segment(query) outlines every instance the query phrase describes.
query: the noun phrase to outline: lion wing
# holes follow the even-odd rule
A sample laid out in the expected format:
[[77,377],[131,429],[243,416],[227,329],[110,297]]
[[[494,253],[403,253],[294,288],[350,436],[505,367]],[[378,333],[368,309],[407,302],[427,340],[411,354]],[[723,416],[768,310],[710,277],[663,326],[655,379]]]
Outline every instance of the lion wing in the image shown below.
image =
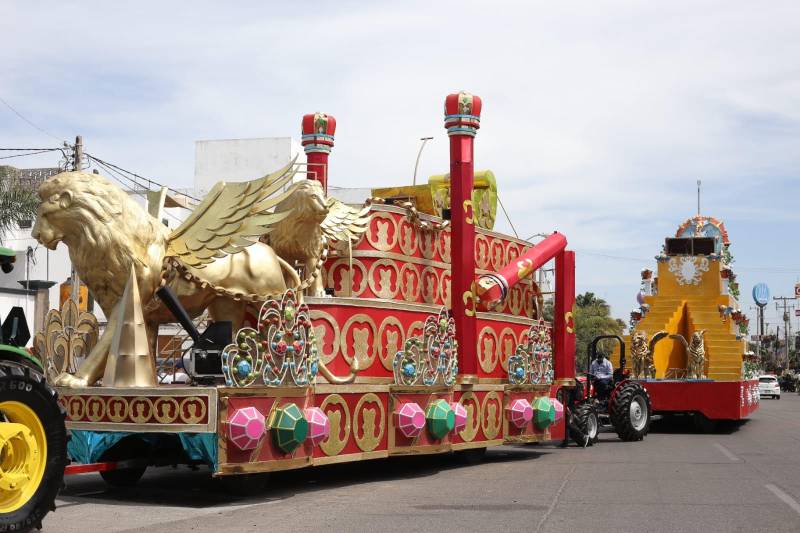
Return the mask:
[[201,268],[215,259],[238,252],[258,241],[261,236],[271,232],[275,224],[291,213],[291,209],[275,214],[274,207],[291,193],[291,188],[280,194],[274,194],[290,182],[295,173],[293,159],[289,164],[276,172],[255,180],[239,183],[218,182],[186,220],[169,236],[166,255],[176,257],[186,265]]
[[329,211],[321,226],[324,238],[328,241],[338,241],[343,242],[348,241],[355,242],[367,230],[369,219],[369,206],[359,209],[353,208],[334,198],[328,198],[326,202]]

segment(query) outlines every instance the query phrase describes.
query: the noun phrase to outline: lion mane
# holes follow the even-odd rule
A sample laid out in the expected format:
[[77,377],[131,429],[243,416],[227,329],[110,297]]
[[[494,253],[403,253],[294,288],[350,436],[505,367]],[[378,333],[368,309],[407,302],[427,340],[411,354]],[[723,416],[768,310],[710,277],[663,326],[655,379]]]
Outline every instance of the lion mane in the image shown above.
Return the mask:
[[[122,296],[127,279],[124,273],[134,264],[138,280],[156,279],[161,268],[169,229],[151,216],[124,191],[100,175],[78,172],[66,172],[53,177],[42,183],[39,189],[42,204],[39,217],[33,232],[36,238],[63,240],[68,247],[70,258],[81,278],[92,290],[93,295],[106,315],[110,314],[115,304]],[[103,256],[98,257],[96,252],[103,250]],[[139,287],[145,291],[156,287]]]

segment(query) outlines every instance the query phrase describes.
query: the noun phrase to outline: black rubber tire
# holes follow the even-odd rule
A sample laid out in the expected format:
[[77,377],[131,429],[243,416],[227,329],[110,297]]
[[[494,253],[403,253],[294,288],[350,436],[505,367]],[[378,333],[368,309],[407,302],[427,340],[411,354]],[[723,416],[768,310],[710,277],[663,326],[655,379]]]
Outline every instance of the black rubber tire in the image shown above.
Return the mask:
[[[627,442],[642,440],[649,431],[652,415],[652,406],[649,395],[646,390],[641,384],[629,381],[621,385],[612,395],[612,399],[609,403],[609,413],[612,424],[620,439]],[[631,408],[633,403],[638,403],[640,412],[644,408],[645,412],[641,413],[646,417],[643,424],[632,420]]]
[[[599,440],[599,418],[595,407],[589,403],[582,403],[572,410],[571,418],[573,423],[569,429],[571,438],[580,446],[591,446]],[[595,429],[591,431],[592,426]]]
[[[150,448],[142,439],[134,436],[130,436],[123,439],[101,455],[100,462],[115,461],[122,461],[136,459],[146,459],[149,454]],[[122,488],[135,486],[143,476],[146,470],[146,466],[141,467],[122,469],[100,472],[101,477],[109,486]]]
[[480,463],[484,460],[487,448],[473,448],[455,452],[455,458],[460,462],[467,465],[475,465]]
[[47,454],[44,473],[41,483],[27,503],[13,512],[0,514],[0,531],[28,532],[36,528],[41,530],[43,518],[51,511],[55,511],[55,498],[64,485],[64,470],[67,463],[66,445],[67,441],[67,433],[65,425],[65,412],[58,403],[57,393],[48,385],[41,374],[28,367],[0,361],[0,402],[11,401],[22,403],[35,412],[43,426],[47,445]]

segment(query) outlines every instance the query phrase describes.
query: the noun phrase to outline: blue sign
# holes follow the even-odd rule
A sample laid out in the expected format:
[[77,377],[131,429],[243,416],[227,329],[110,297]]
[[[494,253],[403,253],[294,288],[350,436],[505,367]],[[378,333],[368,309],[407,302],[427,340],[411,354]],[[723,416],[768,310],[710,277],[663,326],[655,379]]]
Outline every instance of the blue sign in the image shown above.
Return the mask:
[[770,293],[768,287],[765,283],[758,283],[753,287],[752,294],[753,299],[758,306],[762,307],[766,306],[769,301]]

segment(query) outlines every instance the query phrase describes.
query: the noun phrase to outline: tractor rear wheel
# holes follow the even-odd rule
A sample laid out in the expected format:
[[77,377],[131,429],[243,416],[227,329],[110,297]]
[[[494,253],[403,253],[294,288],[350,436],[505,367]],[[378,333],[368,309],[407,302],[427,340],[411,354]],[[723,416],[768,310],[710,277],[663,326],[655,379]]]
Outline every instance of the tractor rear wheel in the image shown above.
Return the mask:
[[64,412],[58,403],[56,392],[48,386],[42,375],[28,367],[0,361],[0,531],[26,532],[41,527],[42,520],[46,514],[55,509],[55,499],[63,484],[64,469],[67,463],[66,448],[67,436],[64,419]]
[[639,383],[631,382],[625,382],[612,396],[609,407],[611,423],[622,441],[637,441],[642,440],[649,430],[651,420],[652,410],[649,394]]
[[570,437],[580,446],[589,446],[598,441],[599,425],[599,420],[597,411],[591,403],[583,403],[575,408],[572,412],[572,418],[575,428],[570,427]]

